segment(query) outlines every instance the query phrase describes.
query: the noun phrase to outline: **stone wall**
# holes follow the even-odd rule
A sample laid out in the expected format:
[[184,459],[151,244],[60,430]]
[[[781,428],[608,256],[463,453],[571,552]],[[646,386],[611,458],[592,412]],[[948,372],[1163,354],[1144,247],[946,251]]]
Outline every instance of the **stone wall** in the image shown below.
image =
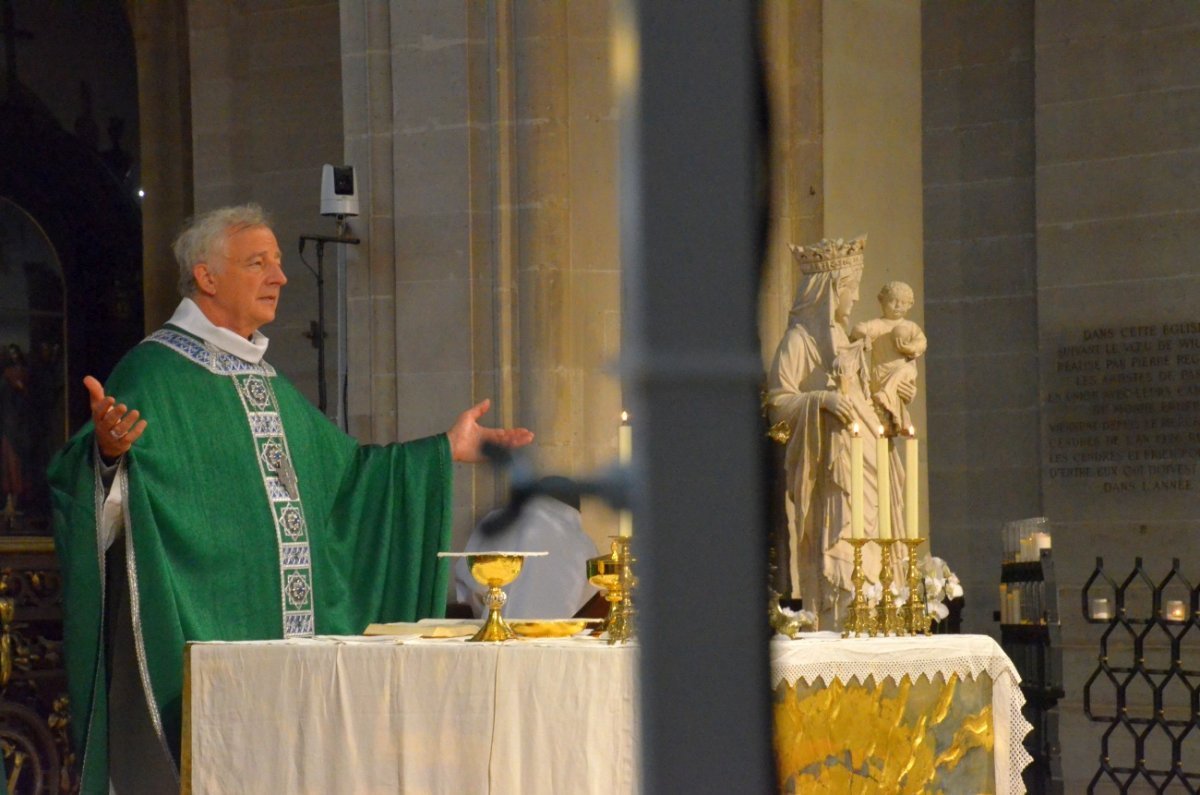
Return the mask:
[[1033,2],[977,3],[931,0],[922,7],[923,143],[926,312],[930,345],[928,356],[930,513],[937,553],[951,564],[966,588],[963,631],[998,635],[992,614],[996,608],[1001,559],[1000,528],[1005,521],[1041,514],[1038,424],[1036,255],[1035,251]]
[[[1189,362],[1200,336],[1195,316],[1200,279],[1193,257],[1200,240],[1195,186],[1200,169],[1200,7],[1187,2],[1094,4],[1085,2],[967,4],[929,0],[923,5],[927,303],[931,339],[956,340],[957,349],[930,351],[931,499],[934,527],[967,586],[966,631],[989,632],[1001,560],[999,529],[1005,521],[1044,513],[1052,522],[1063,629],[1065,697],[1060,706],[1065,791],[1082,791],[1097,768],[1102,728],[1082,715],[1083,685],[1096,666],[1100,630],[1082,621],[1079,590],[1102,555],[1108,572],[1120,582],[1141,555],[1153,579],[1166,577],[1172,556],[1184,557],[1183,573],[1195,581],[1187,556],[1194,540],[1195,468],[1200,452],[1192,407],[1200,373]],[[1135,688],[1130,695],[1131,715],[1149,708],[1149,691]],[[1091,694],[1098,710],[1113,707],[1113,688]],[[1114,753],[1114,765],[1132,761],[1132,743]],[[1149,642],[1146,656],[1161,661],[1164,650]],[[1129,643],[1117,640],[1115,653],[1129,655]],[[1169,702],[1168,713],[1187,705]]]
[[[194,199],[195,213],[230,204],[258,201],[273,217],[289,281],[276,321],[264,330],[271,339],[270,360],[316,404],[316,350],[304,335],[317,315],[315,280],[296,255],[301,233],[333,234],[333,222],[319,215],[321,165],[341,162],[343,155],[341,66],[337,1],[229,3],[218,0],[192,0],[188,7]],[[329,248],[325,257],[327,319],[333,332],[336,254]],[[333,357],[329,356],[329,394],[334,396]],[[330,335],[328,351],[336,350],[336,335]],[[316,266],[311,244],[305,258]],[[164,263],[148,263],[147,269],[169,267]],[[174,282],[170,277],[160,276],[156,282]]]
[[[1200,306],[1200,222],[1200,6],[1190,2],[1093,4],[1075,1],[1038,4],[1036,13],[1037,293],[1043,408],[1041,464],[1045,514],[1053,520],[1063,615],[1065,700],[1062,705],[1062,738],[1067,791],[1080,791],[1095,769],[1101,728],[1082,715],[1082,684],[1095,668],[1100,629],[1082,623],[1079,594],[1099,555],[1119,582],[1140,555],[1155,581],[1167,576],[1172,556],[1183,558],[1182,573],[1194,582],[1200,577],[1194,554],[1200,481],[1196,400],[1200,383],[1187,356],[1195,354]],[[1148,688],[1133,688],[1128,706],[1132,715],[1146,715],[1151,707]],[[1147,644],[1147,664],[1165,666],[1165,638],[1156,633]],[[1097,709],[1112,710],[1116,689],[1100,687],[1091,694]],[[1132,741],[1123,744],[1114,738],[1114,765],[1132,759]],[[1129,638],[1115,642],[1114,659],[1131,656]],[[1101,422],[1100,431],[1076,430],[1060,422]],[[1064,347],[1103,345],[1097,358]],[[1187,705],[1170,701],[1184,692],[1178,687],[1168,694],[1168,713]],[[1130,611],[1148,614],[1149,606],[1134,602]],[[1161,763],[1163,754],[1150,751],[1151,764]],[[1150,741],[1161,753],[1165,737]]]

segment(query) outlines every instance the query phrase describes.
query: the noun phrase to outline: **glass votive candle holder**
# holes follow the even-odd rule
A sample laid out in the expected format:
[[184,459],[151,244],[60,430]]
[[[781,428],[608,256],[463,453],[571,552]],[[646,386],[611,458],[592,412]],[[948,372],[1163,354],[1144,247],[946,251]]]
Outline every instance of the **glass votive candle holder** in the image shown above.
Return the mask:
[[1094,597],[1090,599],[1089,610],[1091,620],[1106,621],[1111,620],[1112,614],[1110,600],[1104,597]]
[[1165,603],[1163,615],[1167,622],[1180,623],[1186,621],[1187,617],[1187,608],[1184,602],[1180,600],[1169,600]]

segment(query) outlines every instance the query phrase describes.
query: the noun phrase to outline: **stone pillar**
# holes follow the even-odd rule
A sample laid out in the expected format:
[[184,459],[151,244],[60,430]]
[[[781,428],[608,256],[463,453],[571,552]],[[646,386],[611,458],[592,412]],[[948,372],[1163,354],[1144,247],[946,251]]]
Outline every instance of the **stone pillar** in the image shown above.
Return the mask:
[[[522,417],[538,435],[538,462],[546,471],[585,476],[615,457],[616,433],[621,407],[618,379],[603,368],[616,364],[621,313],[620,270],[616,224],[616,117],[609,75],[609,3],[603,2],[515,3],[513,19],[515,70],[515,175],[518,318],[519,403]],[[610,517],[598,508],[584,517],[586,526],[599,539],[612,530]]]
[[764,366],[769,366],[777,344],[787,327],[787,319],[799,279],[788,245],[814,242],[822,237],[824,198],[823,120],[822,97],[822,5],[820,0],[771,0],[763,5],[763,48],[771,124],[771,227],[769,255],[763,273],[760,306],[760,337]]
[[[346,106],[346,160],[358,167],[364,214],[355,228],[364,238],[348,269],[350,430],[361,438],[382,442],[443,431],[469,404],[491,397],[490,424],[525,425],[537,433],[534,452],[541,471],[586,476],[615,456],[620,397],[616,379],[605,370],[618,354],[620,306],[615,187],[616,128],[608,74],[608,2],[434,4],[396,0],[387,4],[346,0],[341,5]],[[486,467],[459,467],[455,475],[455,544],[460,546],[479,517],[507,496]],[[586,508],[585,528],[601,539],[616,523],[606,512]]]
[[167,320],[178,302],[177,271],[171,245],[183,219],[193,213],[193,179],[190,75],[187,6],[185,1],[161,2],[140,0],[130,5],[130,16],[137,54],[139,105],[139,134],[142,183],[146,196],[142,203],[143,223],[143,288],[145,325],[148,332],[158,328]]
[[[767,258],[763,266],[759,297],[759,340],[765,372],[786,329],[800,275],[788,245],[810,243],[822,238],[825,198],[824,179],[822,77],[822,3],[818,0],[771,0],[762,6],[761,35],[770,127],[770,227]],[[773,527],[776,574],[775,588],[788,597],[799,596],[798,584],[790,582],[789,514],[783,445],[772,445],[773,466],[766,474],[773,509],[769,517]]]

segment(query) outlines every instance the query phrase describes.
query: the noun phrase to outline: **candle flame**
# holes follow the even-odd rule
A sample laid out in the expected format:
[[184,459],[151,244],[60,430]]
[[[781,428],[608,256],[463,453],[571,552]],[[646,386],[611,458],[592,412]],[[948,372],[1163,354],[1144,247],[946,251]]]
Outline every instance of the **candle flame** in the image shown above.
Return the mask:
[[885,429],[883,425],[879,425],[878,427],[877,425],[877,436],[882,437],[884,436]]
[[860,431],[858,422],[854,422],[851,426],[850,430],[853,436],[858,436]]
[[629,419],[628,411],[623,410],[621,413],[621,419],[622,423],[627,423]]
[[906,433],[909,438],[916,438],[915,430],[915,426],[909,425],[906,429]]

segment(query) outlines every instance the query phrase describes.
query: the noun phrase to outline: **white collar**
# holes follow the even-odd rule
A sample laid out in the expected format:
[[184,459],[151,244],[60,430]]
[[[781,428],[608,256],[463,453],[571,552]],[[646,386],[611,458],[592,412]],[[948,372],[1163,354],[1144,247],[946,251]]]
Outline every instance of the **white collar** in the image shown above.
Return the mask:
[[216,346],[222,350],[253,364],[260,363],[266,352],[270,340],[256,329],[249,340],[242,337],[232,330],[217,326],[208,319],[194,301],[185,297],[167,322],[191,334]]

